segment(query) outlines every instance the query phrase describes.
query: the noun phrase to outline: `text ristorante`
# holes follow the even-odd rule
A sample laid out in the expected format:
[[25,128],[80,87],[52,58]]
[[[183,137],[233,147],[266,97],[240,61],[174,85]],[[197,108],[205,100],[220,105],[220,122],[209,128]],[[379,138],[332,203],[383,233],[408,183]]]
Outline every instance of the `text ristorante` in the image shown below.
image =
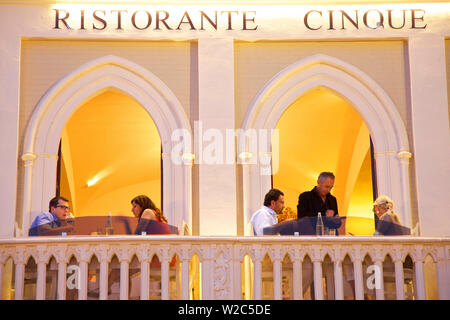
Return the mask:
[[175,14],[164,10],[157,10],[153,11],[147,10],[84,10],[70,11],[62,9],[54,9],[55,17],[54,29],[98,30],[112,29],[117,30],[131,29],[140,30],[242,30],[246,30],[250,31],[257,30],[258,26],[255,22],[256,11],[240,11],[238,10],[206,12],[202,11],[186,11]]

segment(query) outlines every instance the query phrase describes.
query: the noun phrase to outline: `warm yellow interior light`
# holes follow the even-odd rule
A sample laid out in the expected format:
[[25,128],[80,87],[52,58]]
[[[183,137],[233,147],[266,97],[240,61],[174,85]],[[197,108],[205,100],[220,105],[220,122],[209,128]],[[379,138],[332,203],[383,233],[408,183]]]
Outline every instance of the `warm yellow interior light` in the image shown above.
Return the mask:
[[100,179],[98,176],[95,176],[95,177],[91,179],[87,182],[87,186],[90,187],[97,183]]

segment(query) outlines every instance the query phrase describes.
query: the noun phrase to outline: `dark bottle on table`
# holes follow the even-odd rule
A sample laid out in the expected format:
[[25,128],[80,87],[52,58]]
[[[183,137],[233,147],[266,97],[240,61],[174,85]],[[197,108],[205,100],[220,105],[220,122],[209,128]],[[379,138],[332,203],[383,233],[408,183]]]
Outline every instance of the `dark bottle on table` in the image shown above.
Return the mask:
[[108,235],[113,235],[114,233],[114,229],[112,223],[112,219],[111,212],[109,212],[108,215],[106,224],[105,229],[105,234]]

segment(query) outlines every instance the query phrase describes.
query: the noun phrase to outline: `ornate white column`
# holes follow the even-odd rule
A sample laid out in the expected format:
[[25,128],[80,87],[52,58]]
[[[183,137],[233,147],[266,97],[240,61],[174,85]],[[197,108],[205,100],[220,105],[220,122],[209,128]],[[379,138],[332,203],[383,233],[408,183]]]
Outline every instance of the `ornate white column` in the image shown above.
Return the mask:
[[411,207],[409,175],[408,167],[411,156],[411,153],[407,151],[389,150],[385,150],[381,151],[376,151],[374,157],[375,157],[378,195],[387,195],[395,202],[394,210],[399,216],[402,225],[409,227],[411,227]]
[[398,160],[399,158],[400,165],[401,185],[402,189],[401,190],[402,194],[401,199],[402,203],[401,204],[401,210],[396,211],[400,218],[402,225],[408,227],[413,228],[412,221],[412,216],[410,195],[410,191],[409,184],[410,186],[409,171],[409,164],[412,154],[408,151],[400,151],[397,155]]
[[25,153],[22,157],[25,172],[24,173],[24,199],[22,223],[22,236],[27,236],[29,228],[31,223],[30,218],[31,207],[32,187],[32,178],[34,161],[36,160],[37,156],[32,153]]
[[33,219],[42,212],[48,210],[48,204],[51,198],[55,197],[56,187],[56,171],[58,156],[57,154],[39,154],[27,153],[22,156],[25,168],[24,187],[24,199],[22,233],[27,236],[29,227]]

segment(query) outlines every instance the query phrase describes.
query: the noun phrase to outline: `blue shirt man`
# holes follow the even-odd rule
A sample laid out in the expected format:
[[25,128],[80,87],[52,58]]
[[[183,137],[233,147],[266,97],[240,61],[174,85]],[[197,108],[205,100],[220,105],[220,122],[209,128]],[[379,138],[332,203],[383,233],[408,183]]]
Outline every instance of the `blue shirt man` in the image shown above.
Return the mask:
[[50,200],[49,205],[49,212],[44,212],[38,215],[34,220],[30,227],[28,236],[60,235],[64,232],[69,233],[73,231],[73,225],[69,224],[66,219],[70,217],[68,202],[66,198],[58,196]]

